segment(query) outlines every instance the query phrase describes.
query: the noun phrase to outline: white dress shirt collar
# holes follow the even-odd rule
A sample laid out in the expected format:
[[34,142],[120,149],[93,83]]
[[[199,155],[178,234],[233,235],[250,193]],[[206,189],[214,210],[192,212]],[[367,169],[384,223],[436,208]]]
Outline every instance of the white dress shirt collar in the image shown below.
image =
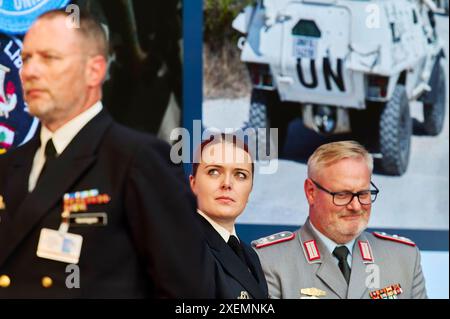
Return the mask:
[[231,235],[232,235],[239,239],[237,236],[234,225],[233,228],[232,233],[231,233],[226,229],[213,220],[206,214],[201,211],[202,210],[197,209],[197,212],[208,221],[211,225],[219,234],[224,240],[227,244]]
[[28,181],[28,188],[29,192],[33,191],[43,168],[45,163],[45,148],[49,139],[52,139],[54,145],[58,156],[63,152],[73,139],[87,123],[100,113],[103,108],[101,101],[97,101],[94,105],[65,124],[54,132],[50,132],[43,124],[40,131],[40,139],[41,145],[36,152],[34,158],[32,167]]
[[83,127],[99,113],[100,113],[103,108],[101,101],[99,101],[91,107],[68,122],[59,128],[54,132],[52,132],[43,125],[40,133],[41,147],[45,147],[46,144],[49,139],[52,139],[54,145],[58,155],[61,154]]

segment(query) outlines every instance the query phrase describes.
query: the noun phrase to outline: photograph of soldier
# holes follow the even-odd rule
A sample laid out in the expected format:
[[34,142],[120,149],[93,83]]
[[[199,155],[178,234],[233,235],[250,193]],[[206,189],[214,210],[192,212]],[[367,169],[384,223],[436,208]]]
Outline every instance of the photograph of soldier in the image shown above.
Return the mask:
[[283,240],[273,240],[274,236],[263,238],[254,242],[268,282],[270,297],[288,299],[302,298],[347,299],[394,299],[398,298],[418,299],[427,297],[419,250],[413,242],[407,238],[379,233],[369,233],[365,231],[370,219],[372,206],[379,191],[377,187],[372,181],[373,158],[359,143],[352,141],[341,141],[322,145],[311,156],[308,161],[308,176],[304,183],[304,190],[309,206],[309,217],[301,228],[294,233],[286,234]]
[[226,299],[267,299],[267,284],[258,257],[251,247],[238,238],[235,228],[235,221],[244,209],[253,186],[254,164],[247,145],[235,135],[222,133],[212,136],[201,144],[196,155],[197,160],[193,165],[193,169],[190,179],[191,188],[197,199],[197,207],[198,217],[211,253],[215,260],[215,298]]
[[65,10],[47,12],[36,20],[25,36],[23,45],[21,77],[29,112],[40,120],[41,125],[35,137],[23,146],[9,151],[0,158],[0,298],[204,298],[212,296],[212,265],[199,229],[196,225],[194,201],[182,168],[171,161],[169,145],[149,134],[140,133],[117,123],[103,104],[102,87],[107,72],[108,42],[104,27],[89,14],[80,11],[79,24],[74,25]]
[[[307,174],[307,161],[316,148],[327,143],[349,140],[357,141],[367,149],[374,161],[373,174],[377,184],[383,186],[382,199],[378,201],[371,219],[371,228],[382,232],[403,234],[418,244],[421,250],[428,295],[432,298],[448,298],[449,286],[439,284],[443,281],[437,274],[448,273],[449,186],[448,45],[448,17],[440,1],[425,0],[315,1],[298,2],[286,0],[230,1],[204,1],[203,83],[203,126],[223,130],[257,128],[257,147],[271,145],[269,158],[278,166],[276,171],[266,175],[256,168],[255,182],[249,203],[237,223],[251,235],[250,241],[285,229],[292,231],[302,225],[308,217],[309,204],[299,186],[299,177]],[[257,157],[256,167],[263,166],[266,159]],[[268,135],[268,128],[277,129],[277,134]]]

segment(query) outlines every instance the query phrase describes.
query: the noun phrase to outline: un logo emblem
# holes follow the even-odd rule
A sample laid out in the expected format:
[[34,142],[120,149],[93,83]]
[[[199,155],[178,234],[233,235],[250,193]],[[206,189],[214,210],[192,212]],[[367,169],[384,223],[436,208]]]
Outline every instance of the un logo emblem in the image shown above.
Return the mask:
[[47,11],[64,7],[71,0],[39,0],[35,1],[25,0],[0,0],[0,33],[17,34],[24,34],[38,16]]
[[2,154],[12,147],[16,147],[28,141],[35,133],[38,126],[38,120],[30,116],[23,98],[22,88],[19,75],[19,71],[22,65],[21,54],[22,43],[19,39],[0,34],[0,154]]

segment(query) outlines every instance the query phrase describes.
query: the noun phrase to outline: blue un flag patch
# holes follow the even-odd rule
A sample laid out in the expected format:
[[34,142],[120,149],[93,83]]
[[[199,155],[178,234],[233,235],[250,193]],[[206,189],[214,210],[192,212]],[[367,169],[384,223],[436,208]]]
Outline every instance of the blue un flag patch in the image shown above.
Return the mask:
[[64,7],[68,4],[70,0],[39,0],[35,1],[23,0],[0,0],[0,33],[15,34],[24,34],[39,15],[40,15],[47,11]]
[[17,38],[0,34],[0,154],[4,153],[11,148],[16,147],[26,142],[33,137],[38,126],[38,120],[29,115],[23,96],[19,73],[22,63],[21,56],[22,42]]

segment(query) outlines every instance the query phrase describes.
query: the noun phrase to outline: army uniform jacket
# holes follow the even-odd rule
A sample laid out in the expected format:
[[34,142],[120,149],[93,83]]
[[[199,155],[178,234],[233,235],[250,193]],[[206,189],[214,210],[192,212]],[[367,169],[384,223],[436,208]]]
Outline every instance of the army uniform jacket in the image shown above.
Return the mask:
[[319,238],[315,238],[308,219],[304,226],[294,233],[285,232],[253,242],[260,259],[268,284],[270,298],[292,299],[301,298],[352,299],[383,298],[387,297],[400,298],[426,298],[425,282],[420,263],[420,252],[414,243],[403,237],[394,237],[383,234],[372,234],[364,232],[356,239],[352,254],[351,276],[348,286],[335,259]]

